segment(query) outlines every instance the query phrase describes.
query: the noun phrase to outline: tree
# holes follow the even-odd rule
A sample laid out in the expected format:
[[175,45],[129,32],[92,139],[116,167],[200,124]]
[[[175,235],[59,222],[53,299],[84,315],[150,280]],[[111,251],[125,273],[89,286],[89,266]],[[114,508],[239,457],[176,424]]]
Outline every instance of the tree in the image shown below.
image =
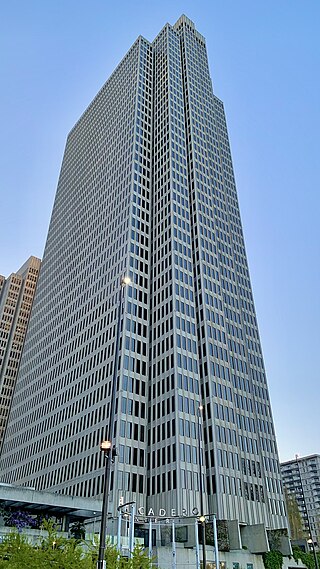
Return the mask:
[[[315,569],[315,562],[313,553],[308,552],[304,552],[298,547],[294,547],[293,550],[293,557],[297,563],[300,559],[305,565],[308,569]],[[318,566],[320,563],[320,555],[318,552],[317,556],[318,562]]]
[[85,527],[83,522],[81,521],[76,521],[70,525],[70,536],[79,541],[86,539],[85,538]]
[[27,541],[26,537],[21,533],[15,530],[3,539],[3,541],[0,545],[0,569],[25,569],[30,566],[34,569],[41,569],[33,549]]
[[41,569],[48,567],[55,567],[55,569],[93,569],[92,559],[74,539],[68,539],[58,536],[53,526],[46,528],[48,532],[48,537],[42,539],[35,545],[29,543],[25,535],[14,530],[4,538],[3,543],[0,544],[0,569]]
[[285,498],[286,504],[291,535],[291,539],[295,540],[302,539],[306,538],[306,533],[303,524],[297,501],[294,495],[288,492],[285,487]]
[[18,510],[14,508],[6,507],[2,507],[0,510],[0,515],[3,517],[5,526],[10,527],[15,527],[19,532],[25,528],[34,528],[38,526],[38,517],[31,515],[27,512],[23,510]]
[[281,569],[283,564],[283,556],[281,552],[277,550],[271,550],[268,552],[263,553],[263,560],[265,568],[266,569]]
[[[41,537],[36,544],[30,544],[25,535],[16,529],[6,536],[0,546],[0,569],[42,569],[45,567],[53,567],[56,569],[96,569],[96,565],[98,554],[98,549],[96,545],[91,546],[84,542],[71,538],[70,539],[60,536],[52,520],[44,520],[43,527],[47,533],[47,537]],[[120,558],[116,547],[109,544],[107,544],[105,557],[107,569],[151,569],[151,563],[146,552],[141,546],[137,546],[134,551],[132,558],[128,559]]]

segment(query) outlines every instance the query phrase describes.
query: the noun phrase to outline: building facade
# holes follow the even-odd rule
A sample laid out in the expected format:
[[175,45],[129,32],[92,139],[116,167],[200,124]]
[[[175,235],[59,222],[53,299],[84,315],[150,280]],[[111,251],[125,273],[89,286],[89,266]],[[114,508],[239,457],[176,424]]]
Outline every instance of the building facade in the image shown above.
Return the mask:
[[[174,26],[167,24],[152,43],[140,36],[69,134],[44,254],[43,264],[1,460],[2,481],[70,494],[98,497],[102,493],[103,461],[98,444],[104,438],[109,415],[119,292],[121,275],[129,275],[133,284],[126,287],[121,324],[121,341],[117,387],[115,433],[119,455],[113,467],[110,511],[115,511],[120,500],[135,500],[141,512],[166,510],[166,515],[190,515],[200,507],[200,474],[202,470],[206,513],[216,513],[219,519],[237,520],[242,524],[263,524],[271,528],[284,528],[286,523],[279,464],[272,416],[246,257],[223,104],[213,93],[204,39],[189,19],[183,15]],[[199,447],[205,460],[200,468]]]
[[2,445],[3,437],[6,427],[17,377],[21,355],[24,343],[35,292],[40,268],[40,260],[35,257],[30,257],[22,267],[15,273],[13,273],[7,278],[0,276],[0,450]]
[[306,539],[311,538],[319,550],[320,544],[320,455],[316,454],[304,457],[298,457],[294,460],[285,462],[280,464],[283,484],[288,493],[295,497],[301,516],[305,532]]

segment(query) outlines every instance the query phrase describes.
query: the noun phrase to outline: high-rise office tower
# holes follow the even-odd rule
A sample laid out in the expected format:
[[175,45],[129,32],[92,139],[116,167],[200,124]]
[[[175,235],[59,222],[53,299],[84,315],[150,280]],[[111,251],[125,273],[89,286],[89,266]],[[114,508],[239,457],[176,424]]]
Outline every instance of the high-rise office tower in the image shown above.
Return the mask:
[[118,297],[121,276],[129,274],[133,285],[126,287],[121,322],[121,341],[117,387],[115,431],[119,455],[113,467],[110,511],[114,511],[121,497],[126,501],[135,500],[140,511],[191,513],[200,504],[198,413],[203,404],[205,511],[217,513],[220,519],[236,519],[245,524],[263,523],[270,527],[286,526],[275,435],[247,264],[223,104],[213,93],[204,40],[188,17],[182,16],[174,26],[167,24],[152,43],[140,36],[69,134],[50,225],[41,273],[1,460],[2,480],[66,493],[93,496],[102,493],[103,461],[99,448],[108,420],[117,320]]
[[21,355],[24,343],[31,310],[40,268],[40,260],[35,257],[30,257],[16,273],[13,273],[7,278],[0,276],[0,450],[2,444],[3,436],[6,426],[18,372]]
[[311,456],[300,457],[290,461],[285,462],[280,464],[283,484],[288,493],[295,498],[299,509],[306,538],[311,538],[319,550],[320,546],[320,455],[316,454]]

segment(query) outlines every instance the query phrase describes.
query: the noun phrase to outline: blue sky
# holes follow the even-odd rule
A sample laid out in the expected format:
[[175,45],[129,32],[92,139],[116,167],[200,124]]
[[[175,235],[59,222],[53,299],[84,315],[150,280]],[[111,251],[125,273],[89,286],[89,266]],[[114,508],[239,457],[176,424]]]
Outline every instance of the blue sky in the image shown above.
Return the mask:
[[0,107],[2,112],[0,134],[0,228],[0,274],[8,275],[19,268],[30,254],[42,256],[67,133],[139,34],[152,40],[167,21],[174,23],[183,12],[194,21],[198,30],[206,37],[211,71],[215,93],[225,104],[249,264],[277,434],[280,459],[320,452],[319,403],[319,365],[318,361],[320,312],[319,223],[320,44],[319,40],[320,4],[319,0],[200,0],[170,1],[124,0],[117,2],[102,0],[8,0],[1,5],[0,30],[1,74]]

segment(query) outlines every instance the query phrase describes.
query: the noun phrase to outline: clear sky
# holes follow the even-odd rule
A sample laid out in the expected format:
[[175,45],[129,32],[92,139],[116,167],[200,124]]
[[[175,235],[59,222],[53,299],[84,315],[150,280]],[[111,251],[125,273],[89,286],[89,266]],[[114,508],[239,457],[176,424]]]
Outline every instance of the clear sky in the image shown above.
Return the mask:
[[0,18],[1,85],[0,94],[1,121],[0,126],[0,273],[6,276],[18,269],[30,255],[42,256],[67,133],[140,33],[151,41],[166,22],[174,23],[183,12],[195,22],[197,28],[206,38],[214,90],[225,104],[248,257],[281,460],[320,452],[319,401],[319,364],[318,360],[320,315],[319,187],[320,79],[320,0],[121,0],[4,0],[1,5]]

